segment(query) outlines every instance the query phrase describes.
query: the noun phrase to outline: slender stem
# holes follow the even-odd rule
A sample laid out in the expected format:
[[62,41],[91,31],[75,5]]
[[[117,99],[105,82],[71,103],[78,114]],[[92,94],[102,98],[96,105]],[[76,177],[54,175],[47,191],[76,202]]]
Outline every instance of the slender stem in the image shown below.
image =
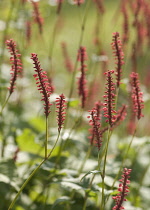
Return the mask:
[[48,117],[46,117],[46,132],[45,145],[45,160],[47,157],[47,152],[48,138]]
[[78,175],[80,175],[83,169],[85,164],[91,153],[91,151],[93,147],[93,145],[90,145],[90,146],[87,152],[85,157],[84,158],[82,163],[79,169],[78,170]]
[[60,132],[58,132],[58,135],[54,145],[47,157],[47,159],[50,157],[57,144],[58,140],[59,140]]
[[2,108],[0,114],[1,116],[3,111],[3,110],[8,102],[9,98],[10,98],[11,94],[9,94],[4,103],[2,106]]
[[28,178],[24,183],[20,189],[12,202],[9,207],[8,210],[11,210],[13,207],[16,201],[23,190],[27,184],[31,179],[37,171],[38,171],[41,166],[47,159],[45,159],[38,165],[39,166],[35,168]]
[[0,74],[1,76],[1,71],[2,65],[1,65],[3,61],[4,54],[5,44],[5,40],[7,36],[8,31],[10,22],[12,17],[13,9],[14,11],[15,5],[14,0],[11,0],[11,3],[10,8],[6,22],[6,26],[4,31],[2,41],[2,45],[1,50],[2,50],[0,58]]
[[[86,6],[84,15],[83,20],[81,26],[81,33],[79,43],[79,47],[81,46],[83,39],[85,28],[86,20],[88,12],[90,8],[90,2],[92,1],[88,1]],[[72,96],[73,91],[74,87],[75,75],[76,75],[77,65],[77,57],[75,63],[72,77],[71,81],[71,85],[69,95],[68,99],[69,97],[69,100]],[[69,104],[68,102],[68,107],[66,108],[69,108]]]
[[[134,134],[133,134],[130,142],[127,149],[125,154],[124,155],[123,159],[118,172],[115,178],[110,190],[112,190],[115,184],[118,179],[123,167],[125,161],[127,157],[129,151],[131,147],[133,140],[135,136],[136,130],[138,129],[135,129]],[[110,194],[109,194],[105,201],[105,203],[108,201]]]
[[[5,136],[2,140],[1,153],[1,157],[4,157],[5,149],[6,144],[6,140]],[[1,110],[0,115],[2,117],[3,117],[2,114],[3,110],[8,102],[9,99],[11,94],[9,94],[4,103]]]
[[[88,197],[88,192],[86,192],[85,195],[84,204],[83,205],[83,209],[81,210],[86,210],[86,205]],[[89,188],[88,189],[90,190],[92,186],[93,181],[95,177],[95,174],[94,174],[89,184]]]
[[42,161],[33,171],[28,178],[24,183],[20,189],[12,202],[9,207],[8,210],[11,210],[16,202],[16,201],[23,190],[34,175],[39,169],[42,165],[45,161],[46,163],[46,159],[47,161],[48,159],[51,155],[53,151],[54,150],[59,138],[60,134],[60,133],[59,131],[57,138],[53,147],[47,157],[46,156],[44,160],[42,160]]
[[104,192],[105,184],[104,180],[105,178],[106,164],[108,149],[109,143],[111,135],[111,131],[109,129],[108,132],[108,137],[105,150],[104,162],[102,176],[101,174],[102,180],[102,198],[101,205],[100,209],[103,210],[105,206],[105,198],[104,200],[105,197]]

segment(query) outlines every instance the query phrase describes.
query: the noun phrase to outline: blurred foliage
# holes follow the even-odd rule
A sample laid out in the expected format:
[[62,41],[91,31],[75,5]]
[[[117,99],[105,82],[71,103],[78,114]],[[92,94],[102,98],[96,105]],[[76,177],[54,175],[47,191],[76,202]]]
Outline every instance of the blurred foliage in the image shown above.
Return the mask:
[[[44,163],[36,174],[32,177],[14,206],[13,210],[77,210],[82,210],[86,199],[87,203],[86,209],[98,210],[100,205],[101,199],[102,180],[97,167],[97,159],[98,151],[97,147],[91,148],[91,152],[84,165],[80,174],[79,170],[90,147],[89,140],[89,127],[87,118],[88,112],[94,105],[94,103],[102,98],[104,91],[105,78],[103,74],[105,70],[112,69],[115,67],[110,44],[112,37],[112,33],[118,31],[123,38],[123,17],[120,9],[121,1],[117,0],[113,1],[105,0],[104,5],[105,10],[104,14],[100,13],[95,3],[91,0],[87,0],[79,7],[76,5],[69,3],[74,1],[64,1],[61,9],[60,14],[56,14],[57,8],[56,1],[52,0],[43,0],[39,1],[39,11],[44,20],[43,27],[43,31],[40,35],[38,25],[33,20],[33,8],[30,1],[16,0],[0,0],[0,98],[1,108],[4,103],[8,93],[7,87],[9,86],[10,72],[9,52],[6,49],[5,43],[6,39],[12,38],[16,41],[21,57],[23,64],[23,76],[18,78],[15,91],[10,98],[0,117],[0,147],[1,151],[0,168],[0,210],[6,210],[23,183],[37,166],[44,156],[45,124],[45,119],[40,95],[37,90],[33,76],[34,72],[30,56],[33,52],[37,53],[43,69],[48,72],[48,75],[52,80],[55,90],[50,99],[53,105],[51,109],[49,120],[49,133],[48,150],[51,150],[57,138],[58,132],[55,109],[55,99],[60,93],[65,93],[69,106],[65,127],[61,134],[59,141],[50,158]],[[124,164],[124,167],[132,168],[131,178],[130,193],[128,197],[128,201],[123,204],[126,210],[150,210],[149,193],[150,195],[150,179],[149,181],[150,170],[149,166],[150,160],[150,149],[149,145],[150,139],[150,92],[149,79],[150,66],[149,62],[150,58],[150,51],[146,40],[142,47],[142,53],[137,53],[137,70],[140,76],[141,88],[144,95],[145,106],[144,113],[145,116],[138,123],[136,133]],[[112,209],[114,202],[111,197],[117,194],[118,181],[112,189],[110,189],[121,164],[125,153],[132,138],[129,121],[131,117],[130,101],[129,96],[129,74],[133,70],[132,63],[133,42],[136,38],[135,30],[132,24],[134,18],[130,7],[129,9],[130,37],[125,49],[125,64],[123,68],[123,76],[122,83],[120,87],[117,108],[124,104],[128,104],[128,111],[126,119],[117,127],[113,130],[113,134],[110,141],[106,167],[105,188],[105,196],[110,195],[106,206],[106,210]],[[87,99],[87,104],[83,112],[80,108],[80,100],[77,93],[76,81],[79,76],[79,71],[75,72],[75,81],[72,80],[74,74],[66,70],[61,44],[62,42],[66,42],[69,55],[71,62],[75,65],[79,43],[86,47],[88,56],[87,65],[87,79],[89,92],[91,93]],[[31,41],[27,40],[27,21],[31,21]],[[71,99],[69,96],[71,86],[74,81],[74,87]],[[104,146],[106,144],[107,134],[103,137]],[[102,118],[102,126],[106,126],[105,120]],[[100,40],[96,44],[96,38]],[[92,186],[90,183],[93,178]],[[103,155],[104,149],[100,155]]]

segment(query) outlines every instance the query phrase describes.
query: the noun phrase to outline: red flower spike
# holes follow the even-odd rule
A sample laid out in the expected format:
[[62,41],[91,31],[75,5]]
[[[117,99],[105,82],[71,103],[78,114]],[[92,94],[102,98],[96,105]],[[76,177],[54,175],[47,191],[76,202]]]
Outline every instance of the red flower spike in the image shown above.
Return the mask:
[[87,95],[87,90],[85,86],[87,82],[85,78],[85,72],[87,69],[86,70],[85,60],[87,59],[86,48],[81,46],[78,53],[78,61],[80,61],[81,65],[80,71],[81,69],[81,75],[78,81],[78,93],[80,97],[81,95],[82,100],[81,98],[82,102],[82,105],[81,105],[83,109],[85,107],[85,103]]
[[59,109],[55,112],[59,113],[57,115],[58,129],[59,133],[64,123],[65,117],[66,111],[65,113],[66,105],[65,97],[62,93],[59,97],[60,98],[56,98],[56,108]]
[[39,11],[39,7],[38,2],[33,1],[31,0],[31,1],[33,5],[33,8],[34,12],[33,10],[34,21],[38,24],[40,33],[42,34],[43,30],[43,22],[44,20],[41,16]]
[[90,131],[91,135],[89,138],[90,138],[90,142],[92,146],[94,142],[94,139],[96,139],[96,144],[98,148],[98,150],[100,150],[102,143],[102,134],[100,128],[101,127],[100,120],[100,108],[101,104],[100,102],[96,102],[96,107],[95,107],[91,110],[89,111],[90,115],[90,116],[87,117],[90,118],[89,123],[92,127],[89,131]]
[[62,51],[64,58],[65,66],[68,71],[69,72],[73,72],[73,65],[70,58],[67,50],[67,46],[65,42],[64,42],[60,45],[62,45]]
[[31,21],[27,21],[26,24],[26,38],[28,43],[30,43],[31,37]]
[[121,122],[122,121],[124,120],[127,114],[127,105],[123,105],[117,112],[116,117],[116,119],[114,123],[113,122],[113,127],[118,126]]
[[118,189],[119,192],[116,197],[115,195],[113,198],[114,199],[116,204],[112,209],[113,210],[120,210],[124,209],[123,205],[122,205],[124,201],[128,200],[125,198],[128,194],[129,193],[129,189],[128,185],[130,184],[130,179],[129,181],[130,176],[129,176],[132,170],[133,169],[130,169],[124,168],[123,175],[122,174],[122,179],[118,180],[122,183],[119,184],[119,188]]
[[131,89],[132,99],[134,112],[137,117],[138,120],[145,115],[142,114],[142,110],[144,107],[143,94],[144,93],[140,92],[140,83],[138,77],[138,73],[132,72],[130,76],[131,80]]
[[37,54],[33,53],[31,54],[31,58],[33,61],[34,66],[36,74],[33,75],[36,81],[36,82],[38,89],[42,95],[42,97],[41,101],[44,101],[44,107],[45,111],[44,112],[46,116],[47,118],[50,112],[50,106],[53,104],[50,104],[49,99],[49,98],[51,94],[51,87],[48,81],[47,73],[42,69],[39,60],[38,62]]
[[97,6],[97,7],[101,14],[102,14],[106,11],[105,10],[103,3],[103,0],[93,0]]
[[113,84],[112,75],[114,72],[113,70],[110,70],[104,74],[107,76],[106,90],[105,93],[107,95],[102,96],[104,97],[104,101],[105,101],[103,104],[104,118],[105,116],[107,118],[106,123],[107,121],[112,128],[113,124],[116,120],[116,115],[115,117],[116,111],[114,110],[115,106],[115,96],[116,96],[114,92],[115,88],[114,86],[115,84],[114,82]]
[[20,73],[22,70],[22,64],[20,58],[21,54],[19,54],[17,49],[16,48],[16,43],[12,40],[14,39],[9,39],[11,40],[6,40],[7,49],[8,49],[11,55],[10,60],[11,64],[12,64],[10,72],[11,76],[10,83],[10,87],[8,88],[11,95],[13,92],[15,87],[15,83],[19,72]]
[[129,22],[128,15],[127,10],[128,12],[127,8],[126,4],[127,6],[127,4],[126,0],[123,0],[122,3],[122,7],[121,5],[122,9],[121,7],[123,18],[123,37],[122,41],[123,39],[123,44],[126,44],[128,42],[129,38]]
[[124,63],[124,54],[122,50],[122,44],[120,39],[119,34],[118,32],[114,33],[113,34],[112,43],[111,43],[113,51],[113,54],[115,58],[115,64],[117,65],[116,68],[116,75],[117,87],[119,87],[121,78],[122,66]]

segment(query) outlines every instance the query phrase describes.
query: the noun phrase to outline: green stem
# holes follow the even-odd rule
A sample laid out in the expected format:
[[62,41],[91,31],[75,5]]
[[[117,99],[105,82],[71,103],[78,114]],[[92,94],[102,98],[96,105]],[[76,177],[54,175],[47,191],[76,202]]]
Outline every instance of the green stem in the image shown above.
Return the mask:
[[90,146],[86,154],[86,156],[85,156],[83,161],[79,169],[78,170],[78,175],[80,175],[83,169],[85,164],[91,153],[91,151],[93,147],[93,145],[90,145]]
[[10,22],[11,20],[13,11],[15,7],[14,2],[14,0],[12,0],[11,3],[10,8],[6,22],[6,26],[3,34],[2,43],[1,52],[2,50],[0,58],[0,77],[1,75],[1,69],[2,65],[1,65],[3,61],[4,55],[5,44],[5,40],[7,36],[8,31]]
[[[85,197],[84,201],[83,208],[82,210],[86,210],[86,205],[88,197],[88,192],[85,192]],[[89,189],[90,190],[92,186],[93,181],[95,177],[95,174],[94,174],[90,182],[88,190]]]
[[16,201],[23,190],[34,175],[39,169],[42,165],[45,161],[46,163],[46,159],[47,161],[48,159],[51,155],[53,151],[54,150],[59,138],[60,134],[60,133],[59,131],[57,138],[53,147],[47,157],[35,168],[28,178],[24,183],[17,194],[12,202],[9,207],[8,210],[11,210],[16,202]]
[[103,210],[105,206],[105,197],[104,193],[105,185],[105,179],[104,181],[105,178],[106,164],[108,149],[109,143],[111,135],[111,131],[109,129],[108,132],[108,137],[105,150],[104,163],[103,167],[103,171],[101,175],[102,179],[102,198],[101,205],[100,209]]
[[[125,154],[124,155],[123,159],[118,172],[115,178],[110,190],[112,190],[115,184],[118,179],[123,167],[125,161],[127,157],[129,151],[131,147],[134,137],[135,137],[136,129],[135,129],[134,133],[129,144]],[[108,200],[110,195],[108,195],[108,197],[106,199],[105,204]]]
[[47,152],[48,138],[48,117],[46,117],[46,132],[45,145],[45,160],[47,157]]
[[45,159],[38,165],[39,166],[35,168],[33,172],[32,172],[28,178],[24,183],[20,189],[12,202],[9,207],[8,210],[11,210],[13,207],[16,201],[23,190],[27,184],[31,179],[34,175],[39,169],[41,166],[47,159]]
[[0,115],[2,115],[3,110],[8,102],[9,98],[10,98],[11,94],[9,94],[4,103],[1,110]]
[[[85,28],[86,21],[88,12],[90,8],[90,2],[92,1],[88,1],[86,6],[84,15],[83,20],[81,26],[81,33],[79,42],[79,46],[78,48],[81,46],[83,39]],[[74,83],[76,76],[75,78],[77,68],[77,64],[78,62],[77,57],[75,63],[72,77],[71,81],[71,85],[69,95],[68,99],[69,97],[69,100],[72,96],[73,91],[74,87]],[[69,102],[68,105],[67,109],[69,109]]]

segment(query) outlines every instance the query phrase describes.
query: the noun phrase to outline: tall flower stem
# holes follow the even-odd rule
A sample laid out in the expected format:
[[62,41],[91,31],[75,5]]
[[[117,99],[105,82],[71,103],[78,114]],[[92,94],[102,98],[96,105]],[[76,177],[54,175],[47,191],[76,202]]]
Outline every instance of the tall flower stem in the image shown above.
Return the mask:
[[101,173],[102,181],[102,196],[100,209],[102,210],[105,209],[105,197],[104,193],[105,185],[105,178],[106,164],[108,149],[109,143],[111,135],[111,131],[109,129],[108,132],[108,136],[105,149],[104,161],[102,175]]
[[42,161],[33,171],[28,178],[24,183],[20,189],[12,202],[9,207],[8,210],[11,210],[16,202],[16,201],[20,195],[23,190],[34,175],[39,169],[42,165],[47,159],[46,159],[42,160]]
[[[85,11],[81,26],[81,32],[79,41],[79,45],[78,49],[80,47],[82,43],[85,30],[85,26],[87,18],[88,12],[90,8],[90,3],[91,1],[89,0],[86,5]],[[69,96],[68,98],[70,99],[72,97],[74,86],[75,77],[77,68],[78,59],[76,59],[73,72],[71,81],[71,85],[70,89]],[[68,109],[69,107],[69,102],[67,108]]]
[[48,139],[48,135],[49,137],[48,132],[49,134],[48,129],[48,117],[46,117],[46,132],[45,145],[45,160],[47,157],[47,151]]
[[90,145],[86,154],[80,167],[78,170],[78,175],[80,175],[83,169],[85,164],[91,153],[93,146],[94,145]]
[[2,114],[2,113],[5,107],[8,102],[11,95],[12,94],[9,94],[4,103],[2,106],[2,108],[0,114],[1,116]]
[[[119,170],[114,180],[110,190],[112,190],[115,184],[119,177],[123,167],[125,161],[127,157],[128,153],[130,149],[135,136],[137,128],[136,128],[132,136],[130,143],[129,142],[128,147],[123,157],[123,159],[120,166]],[[108,201],[110,194],[109,194],[105,201],[105,203]]]
[[1,77],[1,71],[2,65],[1,65],[3,61],[4,55],[5,43],[5,39],[6,39],[9,28],[9,26],[12,16],[13,11],[15,7],[15,5],[14,0],[11,0],[11,3],[8,15],[6,21],[6,25],[3,35],[2,41],[2,45],[1,50],[2,50],[0,58],[0,79]]
[[23,184],[19,191],[18,192],[14,199],[11,203],[8,209],[8,210],[12,210],[12,209],[21,193],[24,189],[33,176],[37,173],[40,168],[48,159],[51,155],[56,146],[59,139],[60,133],[59,131],[57,138],[53,147],[45,159],[43,159],[41,163],[35,168],[27,179]]

